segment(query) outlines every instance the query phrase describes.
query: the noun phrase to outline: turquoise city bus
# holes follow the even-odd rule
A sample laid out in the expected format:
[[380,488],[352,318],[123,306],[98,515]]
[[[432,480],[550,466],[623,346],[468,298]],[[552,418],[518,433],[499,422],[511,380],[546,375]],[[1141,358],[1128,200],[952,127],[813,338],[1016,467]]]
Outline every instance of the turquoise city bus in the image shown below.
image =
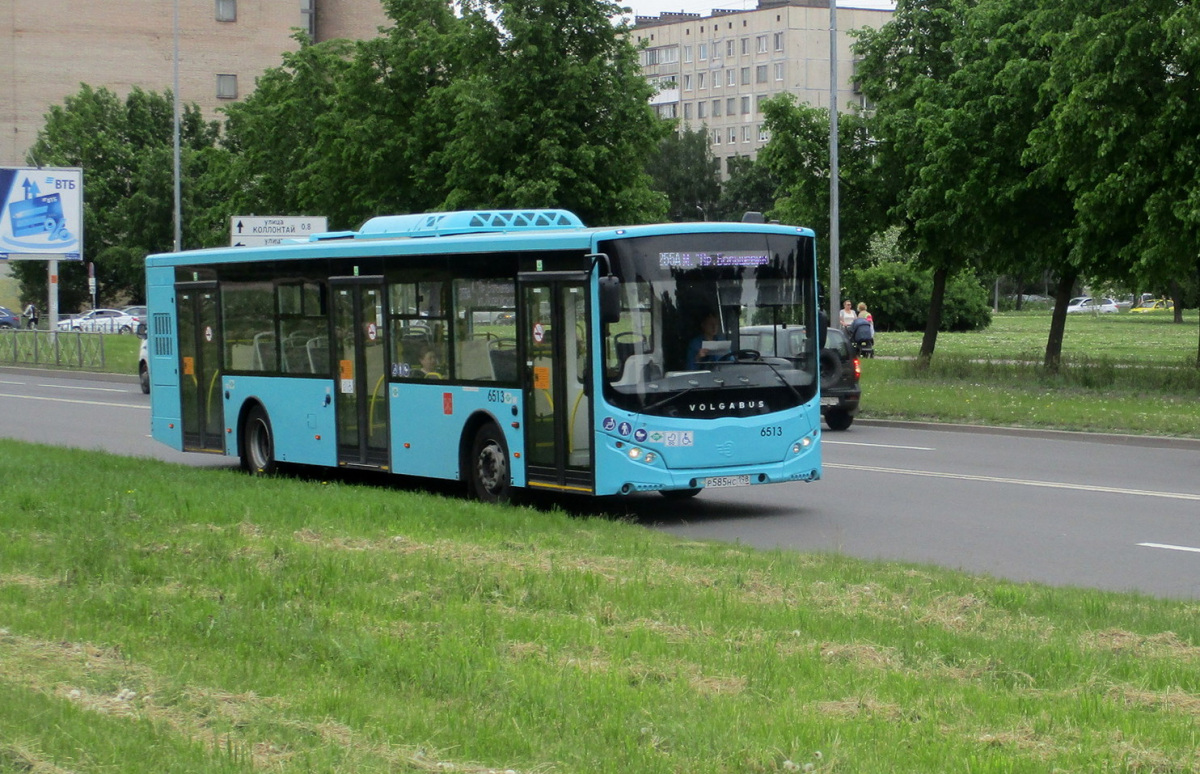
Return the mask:
[[[505,501],[519,488],[601,496],[655,491],[682,498],[710,488],[815,480],[821,477],[815,240],[809,229],[760,223],[695,223],[586,228],[575,214],[561,210],[501,210],[389,216],[371,219],[357,231],[320,234],[303,241],[263,247],[235,247],[153,255],[146,260],[153,437],[177,450],[237,456],[248,472],[265,475],[282,463],[370,470],[464,482],[469,492],[485,501]],[[753,327],[753,343],[770,355],[741,345],[741,331]],[[790,343],[767,350],[762,343],[772,332]]]

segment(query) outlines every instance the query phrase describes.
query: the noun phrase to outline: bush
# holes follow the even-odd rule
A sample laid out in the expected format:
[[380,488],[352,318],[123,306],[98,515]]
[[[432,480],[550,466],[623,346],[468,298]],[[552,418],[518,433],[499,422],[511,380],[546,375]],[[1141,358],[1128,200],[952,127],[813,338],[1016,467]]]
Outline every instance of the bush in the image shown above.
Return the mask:
[[[847,273],[844,295],[856,303],[866,301],[878,330],[893,331],[924,331],[932,293],[932,271],[914,268],[910,263],[887,262]],[[940,330],[957,332],[983,329],[990,325],[991,313],[986,290],[970,271],[951,276],[947,282]]]

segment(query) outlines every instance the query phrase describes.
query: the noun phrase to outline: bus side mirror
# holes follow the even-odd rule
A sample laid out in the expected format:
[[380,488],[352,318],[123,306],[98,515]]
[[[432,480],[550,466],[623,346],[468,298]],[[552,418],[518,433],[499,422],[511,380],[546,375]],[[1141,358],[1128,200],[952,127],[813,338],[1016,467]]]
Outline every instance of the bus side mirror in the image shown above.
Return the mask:
[[619,278],[612,276],[605,276],[598,278],[601,324],[610,324],[620,322],[620,288],[621,284]]

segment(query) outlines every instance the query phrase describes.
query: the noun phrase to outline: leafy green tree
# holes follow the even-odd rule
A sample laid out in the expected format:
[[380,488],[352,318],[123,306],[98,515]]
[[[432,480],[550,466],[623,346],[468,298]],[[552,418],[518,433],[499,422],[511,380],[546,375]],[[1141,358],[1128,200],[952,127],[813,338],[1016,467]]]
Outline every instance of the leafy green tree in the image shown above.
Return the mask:
[[[822,260],[829,261],[830,166],[828,110],[797,103],[791,95],[782,95],[764,103],[765,125],[772,138],[760,153],[759,163],[767,166],[778,183],[778,197],[771,211],[772,216],[784,222],[811,227],[817,234]],[[871,240],[884,223],[886,205],[873,182],[876,152],[868,121],[858,114],[839,115],[839,246],[847,270],[866,259]]]
[[[84,169],[84,261],[94,262],[100,303],[115,303],[144,299],[144,255],[173,248],[173,104],[171,95],[134,89],[122,100],[109,89],[85,86],[49,111],[45,123],[27,157],[30,163],[45,166],[78,166]],[[190,225],[204,218],[209,203],[201,190],[189,184],[206,168],[217,139],[217,125],[203,120],[196,105],[185,105],[181,117],[184,234],[191,232]],[[59,296],[60,309],[75,310],[89,298],[86,268],[81,264],[60,265]],[[20,262],[13,267],[25,298],[46,299],[46,272],[43,262]]]
[[648,105],[652,91],[642,74],[626,27],[612,25],[620,7],[607,0],[476,0],[464,4],[464,17],[481,43],[473,48],[478,57],[467,77],[455,85],[454,121],[443,155],[449,189],[443,208],[556,206],[571,209],[592,225],[661,219],[666,212],[663,197],[653,191],[645,166],[667,129]]
[[667,219],[674,222],[718,219],[717,208],[721,190],[718,161],[712,154],[707,133],[704,129],[672,131],[660,141],[658,151],[647,163],[647,170],[654,182],[652,187],[666,196],[668,203]]
[[746,212],[756,212],[767,213],[774,209],[776,192],[779,187],[779,180],[767,164],[758,161],[748,156],[730,158],[728,164],[728,178],[722,186],[720,197],[717,206],[717,215],[713,220],[740,221]]
[[[1072,236],[1080,253],[1100,257],[1103,265],[1094,273],[1107,280],[1125,280],[1132,285],[1165,287],[1195,275],[1200,245],[1200,112],[1196,108],[1194,76],[1200,66],[1200,13],[1194,4],[1155,0],[1129,5],[1087,0],[1068,0],[1056,6],[1048,6],[1033,20],[1037,34],[1052,45],[1052,75],[1042,92],[1051,109],[1042,129],[1034,135],[1031,154],[1064,179],[1076,195],[1077,224]],[[1177,299],[1177,321],[1181,321],[1181,299]]]

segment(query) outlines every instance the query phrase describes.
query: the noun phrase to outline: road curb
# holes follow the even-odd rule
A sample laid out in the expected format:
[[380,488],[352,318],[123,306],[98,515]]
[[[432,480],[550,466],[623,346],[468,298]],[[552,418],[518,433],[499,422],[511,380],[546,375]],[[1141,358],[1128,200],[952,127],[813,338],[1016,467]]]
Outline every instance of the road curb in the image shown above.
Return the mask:
[[875,419],[864,418],[860,415],[855,421],[856,425],[914,429],[940,432],[975,433],[1078,442],[1104,443],[1145,448],[1165,448],[1200,452],[1200,439],[1134,435],[1110,433],[1033,428],[1024,428],[899,420]]

